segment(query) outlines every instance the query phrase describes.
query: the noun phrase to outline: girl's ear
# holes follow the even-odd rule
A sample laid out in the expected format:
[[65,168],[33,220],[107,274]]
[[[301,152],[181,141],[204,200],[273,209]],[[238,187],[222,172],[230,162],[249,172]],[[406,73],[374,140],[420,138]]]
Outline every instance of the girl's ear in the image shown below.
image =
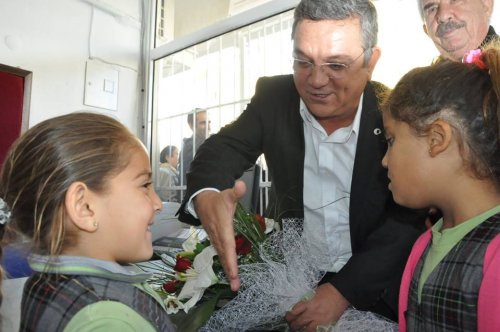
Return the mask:
[[91,233],[97,231],[98,227],[94,212],[89,204],[89,200],[91,193],[89,188],[82,182],[74,182],[69,186],[65,199],[65,207],[69,218],[69,222],[73,223],[78,229]]
[[450,145],[453,136],[453,132],[452,128],[449,123],[443,120],[439,119],[433,122],[430,126],[427,137],[427,141],[429,146],[429,153],[431,157],[434,157],[445,151]]

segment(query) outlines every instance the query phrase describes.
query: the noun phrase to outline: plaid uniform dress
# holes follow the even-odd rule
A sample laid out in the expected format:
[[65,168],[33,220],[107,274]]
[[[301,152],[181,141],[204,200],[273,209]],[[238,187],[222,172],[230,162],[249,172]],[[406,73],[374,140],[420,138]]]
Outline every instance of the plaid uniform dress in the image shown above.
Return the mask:
[[477,331],[477,307],[479,290],[482,281],[484,256],[489,243],[500,231],[500,213],[484,221],[468,233],[443,259],[430,274],[422,289],[421,300],[419,305],[417,296],[419,279],[423,268],[423,264],[430,248],[430,241],[416,266],[410,286],[408,302],[408,308],[405,314],[407,323],[407,331],[420,331],[424,332],[441,331]]
[[66,326],[77,312],[86,306],[101,301],[107,300],[120,302],[132,308],[155,327],[159,331],[176,331],[162,306],[149,295],[127,282],[96,277],[73,275],[66,275],[47,273],[37,273],[28,279],[24,288],[21,310],[21,324],[20,331],[63,331]]

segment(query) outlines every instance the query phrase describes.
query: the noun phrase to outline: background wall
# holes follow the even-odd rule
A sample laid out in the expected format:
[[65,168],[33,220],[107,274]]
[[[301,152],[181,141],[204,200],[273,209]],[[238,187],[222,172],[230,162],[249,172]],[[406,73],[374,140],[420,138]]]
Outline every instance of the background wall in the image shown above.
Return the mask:
[[[140,90],[141,36],[142,4],[152,0],[0,0],[0,63],[33,72],[29,126],[51,117],[82,109],[98,111],[114,116],[139,135],[142,127],[142,108]],[[414,0],[377,0],[376,4],[379,11],[380,38],[383,53],[373,79],[392,74],[386,83],[392,86],[407,69],[402,67],[412,57],[417,57],[420,65],[427,65],[435,54],[432,43],[421,30],[421,25]],[[119,71],[118,110],[112,111],[84,105],[85,65],[90,56],[112,63],[111,67]],[[175,4],[175,23],[178,33],[189,30],[187,25],[207,24],[206,19],[216,20],[227,14],[231,4],[230,0],[166,0],[167,6]],[[500,31],[500,8],[497,2],[491,22]],[[92,3],[101,8],[116,10],[121,15],[113,16],[108,10],[94,9],[92,14]],[[407,32],[407,26],[415,27],[418,33],[410,36]],[[412,15],[402,15],[403,8],[411,7]],[[409,50],[423,50],[417,54]]]
[[[139,113],[140,106],[139,93],[139,71],[141,43],[140,33],[141,7],[141,0],[0,0],[0,63],[33,72],[31,103],[29,122],[30,127],[44,119],[78,110],[87,110],[98,111],[116,117],[135,133],[142,124],[138,119],[142,117]],[[109,67],[118,70],[119,76],[117,112],[84,105],[84,93],[86,62],[92,56],[110,63]],[[112,16],[109,11],[114,10],[120,15]],[[91,3],[104,9],[92,8]]]

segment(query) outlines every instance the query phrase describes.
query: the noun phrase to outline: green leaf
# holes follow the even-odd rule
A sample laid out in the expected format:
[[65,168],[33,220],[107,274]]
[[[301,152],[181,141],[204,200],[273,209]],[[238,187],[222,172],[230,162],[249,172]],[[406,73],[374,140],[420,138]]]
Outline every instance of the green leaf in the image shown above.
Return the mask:
[[224,287],[222,288],[212,290],[214,295],[209,298],[205,297],[205,301],[201,301],[186,314],[184,311],[180,311],[176,314],[170,316],[171,320],[176,326],[178,331],[187,332],[195,332],[203,326],[214,312],[216,308],[217,303],[221,297],[225,297],[232,293],[228,287]]
[[212,298],[204,302],[200,302],[186,314],[183,310],[174,315],[170,315],[171,320],[176,326],[178,331],[189,332],[195,332],[202,327],[212,314],[214,311],[217,300],[216,298]]

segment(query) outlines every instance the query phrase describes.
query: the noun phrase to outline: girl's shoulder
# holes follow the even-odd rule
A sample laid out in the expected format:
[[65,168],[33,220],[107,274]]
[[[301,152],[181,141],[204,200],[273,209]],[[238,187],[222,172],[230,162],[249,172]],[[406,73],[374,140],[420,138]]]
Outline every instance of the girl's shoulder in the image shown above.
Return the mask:
[[85,307],[75,314],[64,330],[68,332],[73,331],[78,331],[82,332],[89,331],[124,332],[141,331],[148,332],[156,331],[155,327],[136,311],[130,307],[122,303],[115,301],[98,301]]

